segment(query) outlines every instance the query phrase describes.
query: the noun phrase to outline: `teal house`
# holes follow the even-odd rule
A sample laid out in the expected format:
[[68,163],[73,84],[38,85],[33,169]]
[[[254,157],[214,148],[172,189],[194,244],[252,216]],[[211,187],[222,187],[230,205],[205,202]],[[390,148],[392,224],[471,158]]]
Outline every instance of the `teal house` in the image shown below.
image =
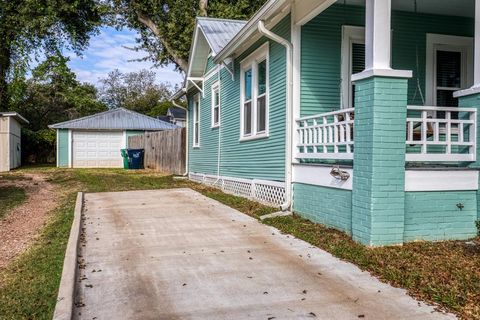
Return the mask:
[[221,188],[225,191],[290,210],[311,220],[345,232],[358,242],[370,246],[388,245],[420,240],[467,239],[475,236],[480,204],[479,181],[480,156],[477,144],[479,137],[480,79],[480,0],[449,0],[343,0],[269,0],[248,22],[205,18],[197,19],[185,85],[172,99],[188,98],[188,170],[190,179]]

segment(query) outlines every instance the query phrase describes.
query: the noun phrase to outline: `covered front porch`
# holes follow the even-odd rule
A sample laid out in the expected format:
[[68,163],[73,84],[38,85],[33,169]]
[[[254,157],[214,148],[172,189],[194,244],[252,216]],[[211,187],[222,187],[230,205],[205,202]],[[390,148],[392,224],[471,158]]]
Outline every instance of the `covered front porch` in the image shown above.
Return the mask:
[[[474,82],[474,1],[466,0],[456,1],[454,5],[449,1],[412,0],[408,1],[372,1],[348,0],[337,1],[301,27],[301,60],[300,71],[301,83],[299,107],[296,118],[296,152],[294,158],[300,162],[316,162],[324,160],[354,160],[354,147],[355,107],[363,98],[356,95],[355,77],[359,80],[372,75],[407,79],[406,102],[405,135],[406,162],[431,163],[464,166],[476,161],[477,108],[458,108],[462,104],[455,93],[479,85]],[[381,89],[382,94],[398,94],[400,90],[389,85]],[[387,33],[381,30],[392,30]]]
[[299,77],[300,89],[295,118],[293,163],[294,209],[310,218],[350,233],[355,240],[370,245],[392,244],[415,240],[465,239],[475,235],[475,220],[479,218],[477,204],[478,195],[479,141],[480,44],[480,22],[480,1],[467,0],[449,1],[412,0],[408,1],[385,0],[333,1],[314,17],[299,27]]

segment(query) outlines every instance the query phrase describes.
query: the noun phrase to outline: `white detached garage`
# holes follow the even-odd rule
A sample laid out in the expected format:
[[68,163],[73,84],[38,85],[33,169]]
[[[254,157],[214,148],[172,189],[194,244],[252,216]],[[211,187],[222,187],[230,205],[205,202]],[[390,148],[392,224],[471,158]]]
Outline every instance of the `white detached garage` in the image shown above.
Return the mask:
[[146,131],[161,131],[174,129],[178,127],[170,123],[160,120],[129,110],[122,108],[117,108],[101,113],[52,125],[48,127],[57,130],[57,167],[86,168],[119,168],[123,166],[120,150],[127,147],[127,141],[129,136],[142,134]]

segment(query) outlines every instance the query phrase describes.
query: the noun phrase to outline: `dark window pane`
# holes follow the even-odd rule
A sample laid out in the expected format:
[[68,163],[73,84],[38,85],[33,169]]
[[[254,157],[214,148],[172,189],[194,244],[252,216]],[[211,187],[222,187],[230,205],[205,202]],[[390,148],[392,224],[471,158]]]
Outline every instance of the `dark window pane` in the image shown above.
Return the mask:
[[219,92],[217,88],[215,91],[214,89],[214,106],[218,106],[219,104]]
[[195,125],[195,144],[198,144],[199,140],[199,127],[197,122]]
[[[361,72],[365,70],[365,45],[363,44],[356,43],[352,43],[352,74],[360,73]],[[352,84],[351,93],[352,91],[352,103],[351,107],[355,107],[355,85]]]
[[262,132],[266,130],[266,97],[265,95],[257,99],[257,130],[258,132]]
[[262,94],[266,93],[266,86],[267,82],[266,81],[267,75],[266,71],[267,73],[266,59],[258,64],[258,95],[262,95]]
[[364,71],[365,67],[365,45],[363,44],[356,43],[352,43],[352,74],[360,73],[360,72]]
[[249,102],[244,104],[244,134],[247,135],[251,134],[252,130],[252,113],[251,102]]
[[454,98],[453,95],[454,91],[452,90],[437,90],[437,106],[452,107],[457,107],[458,105],[458,99]]
[[436,63],[437,73],[436,75],[437,87],[461,88],[461,52],[443,51],[437,51],[437,59]]
[[199,122],[198,121],[199,117],[199,106],[198,102],[195,102],[194,105],[195,121]]
[[245,79],[243,80],[245,81],[244,86],[245,91],[244,94],[244,98],[246,101],[251,99],[252,97],[252,69],[248,69],[250,70],[245,71],[244,76]]
[[218,108],[214,108],[214,124],[218,124],[219,120],[219,108],[217,107]]

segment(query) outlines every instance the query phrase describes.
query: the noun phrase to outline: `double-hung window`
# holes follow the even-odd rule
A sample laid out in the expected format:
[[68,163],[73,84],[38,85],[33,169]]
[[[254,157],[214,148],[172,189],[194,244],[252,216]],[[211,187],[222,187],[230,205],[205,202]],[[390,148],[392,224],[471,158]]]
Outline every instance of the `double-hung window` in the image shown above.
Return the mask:
[[200,99],[199,95],[196,95],[193,101],[193,147],[199,147],[200,145],[199,134],[200,136]]
[[268,136],[268,88],[269,84],[268,79],[268,43],[266,43],[241,63],[241,130],[240,139],[248,139],[259,138]]
[[217,83],[212,86],[212,127],[218,127],[220,124],[220,87],[218,83]]

